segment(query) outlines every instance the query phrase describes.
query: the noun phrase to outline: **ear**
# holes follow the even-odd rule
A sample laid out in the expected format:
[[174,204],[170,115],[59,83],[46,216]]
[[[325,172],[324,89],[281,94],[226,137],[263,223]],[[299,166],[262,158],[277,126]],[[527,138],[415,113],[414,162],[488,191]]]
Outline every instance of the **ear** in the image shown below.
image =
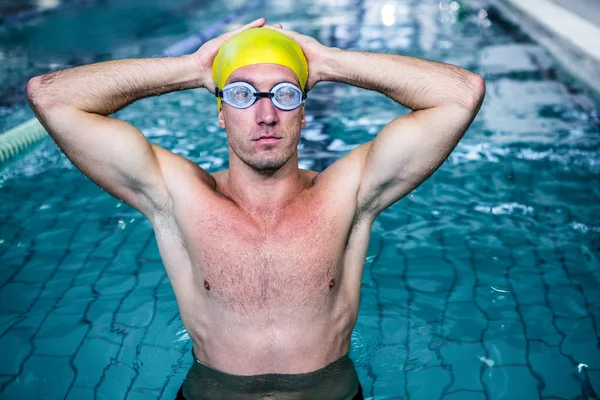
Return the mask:
[[223,115],[223,109],[222,106],[220,112],[219,110],[218,118],[218,122],[220,127],[224,129],[226,128],[226,127]]

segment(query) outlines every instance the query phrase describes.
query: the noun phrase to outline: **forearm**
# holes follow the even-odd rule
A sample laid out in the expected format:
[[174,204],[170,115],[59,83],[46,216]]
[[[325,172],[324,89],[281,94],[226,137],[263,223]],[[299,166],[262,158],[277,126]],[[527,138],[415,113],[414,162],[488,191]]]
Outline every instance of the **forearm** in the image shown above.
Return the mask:
[[108,115],[141,98],[186,89],[201,87],[199,68],[193,57],[183,56],[170,58],[126,59],[103,62],[57,71],[34,78],[28,83],[28,94],[35,107],[42,104],[53,105],[65,105],[88,112],[104,115]]
[[349,51],[332,48],[325,53],[321,62],[323,68],[320,74],[320,80],[341,82],[382,93],[403,105],[413,110],[420,110],[427,109],[450,103],[460,104],[470,108],[479,107],[484,89],[483,81],[478,75],[456,66],[398,55]]

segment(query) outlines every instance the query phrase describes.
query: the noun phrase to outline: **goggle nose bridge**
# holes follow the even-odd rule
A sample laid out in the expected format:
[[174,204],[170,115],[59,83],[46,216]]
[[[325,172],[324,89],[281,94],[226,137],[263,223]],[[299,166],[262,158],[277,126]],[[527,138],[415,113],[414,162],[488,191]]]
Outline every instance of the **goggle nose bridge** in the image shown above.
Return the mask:
[[[268,92],[257,92],[253,93],[253,95],[258,98],[270,98],[274,97],[274,93]],[[219,90],[218,87],[215,87],[215,97],[220,98],[223,96],[223,90]],[[304,100],[305,96],[304,94],[303,98]]]
[[258,98],[272,98],[274,95],[274,93],[268,92],[258,92],[254,93],[254,96]]

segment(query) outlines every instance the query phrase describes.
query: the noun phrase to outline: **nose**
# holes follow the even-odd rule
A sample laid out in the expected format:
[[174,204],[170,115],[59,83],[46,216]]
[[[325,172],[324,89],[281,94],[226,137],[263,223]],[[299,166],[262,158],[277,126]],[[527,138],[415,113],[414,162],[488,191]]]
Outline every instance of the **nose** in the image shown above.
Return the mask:
[[254,105],[256,112],[256,123],[259,125],[276,125],[279,120],[277,110],[270,98],[259,98]]

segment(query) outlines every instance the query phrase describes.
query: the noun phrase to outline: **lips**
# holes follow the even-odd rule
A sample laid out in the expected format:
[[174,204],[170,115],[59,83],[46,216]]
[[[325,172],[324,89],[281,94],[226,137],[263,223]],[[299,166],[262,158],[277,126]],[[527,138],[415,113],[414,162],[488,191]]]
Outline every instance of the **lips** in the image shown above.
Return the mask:
[[273,135],[262,135],[264,136],[260,136],[257,140],[256,138],[255,141],[268,140],[272,140],[281,139],[281,137]]

